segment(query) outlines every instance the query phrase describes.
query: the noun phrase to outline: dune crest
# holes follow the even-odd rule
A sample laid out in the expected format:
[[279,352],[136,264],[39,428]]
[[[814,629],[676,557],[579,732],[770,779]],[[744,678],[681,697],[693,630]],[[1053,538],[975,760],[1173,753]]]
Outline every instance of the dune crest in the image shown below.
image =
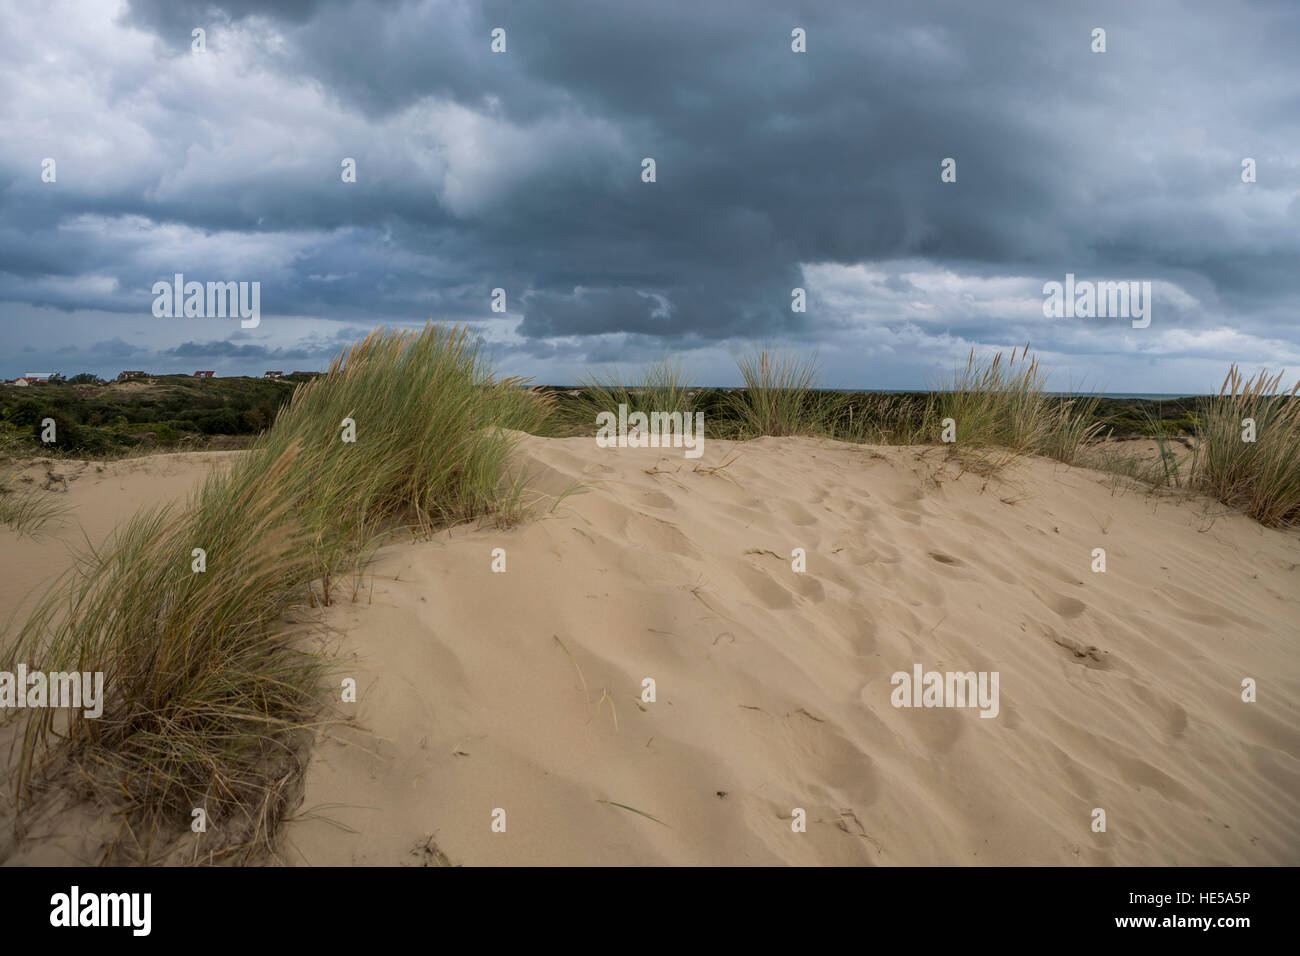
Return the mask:
[[[351,722],[319,741],[308,774],[301,818],[285,827],[287,857],[311,864],[1032,864],[1294,864],[1300,861],[1300,717],[1286,704],[1300,689],[1295,645],[1300,539],[1233,514],[1209,519],[1202,503],[1113,492],[1107,476],[1038,459],[1022,460],[992,480],[943,462],[943,449],[858,446],[804,438],[710,441],[699,462],[667,449],[601,449],[591,440],[523,437],[518,457],[538,489],[558,496],[576,480],[589,483],[554,511],[508,531],[461,526],[427,541],[385,547],[356,598],[333,607],[329,622],[339,628],[341,676],[355,677],[359,702],[340,706]],[[999,674],[999,709],[893,707],[891,674],[924,670]],[[1258,703],[1241,701],[1241,681],[1258,681]],[[1093,548],[1106,549],[1107,572],[1093,573]],[[806,833],[791,831],[794,808],[806,811]],[[1095,808],[1106,811],[1106,832],[1092,832]],[[493,548],[504,549],[505,573],[493,572]],[[795,548],[806,552],[806,572],[792,570]],[[505,833],[492,830],[495,811],[505,810]],[[655,702],[643,701],[644,679],[654,680]]]

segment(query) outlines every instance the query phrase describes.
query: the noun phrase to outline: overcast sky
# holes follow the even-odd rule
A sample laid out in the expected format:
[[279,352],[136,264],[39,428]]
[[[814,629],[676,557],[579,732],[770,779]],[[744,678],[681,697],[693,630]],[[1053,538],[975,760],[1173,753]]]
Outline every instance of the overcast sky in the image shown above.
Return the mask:
[[[470,323],[501,371],[559,384],[612,366],[627,374],[671,349],[698,383],[734,384],[734,356],[757,344],[819,353],[827,387],[927,387],[977,353],[1033,343],[1057,387],[1180,393],[1216,391],[1228,365],[1300,369],[1300,2],[1260,2],[974,2],[586,0],[505,3],[194,0],[0,2],[0,373],[216,369],[219,375],[322,368],[340,348],[377,325],[421,325],[429,318]],[[153,286],[178,272],[188,281],[260,282],[261,325],[245,330],[238,319],[155,317]],[[1151,325],[1140,329],[1124,318],[1045,318],[1043,283],[1078,280],[1151,282]],[[807,289],[807,311],[791,310],[793,288]],[[941,182],[943,159],[956,160],[956,182]],[[507,311],[492,312],[492,289],[505,289]],[[806,30],[806,53],[792,51],[794,28]],[[1242,182],[1243,159],[1255,159],[1256,182]],[[343,182],[343,159],[356,160],[356,182]],[[654,158],[656,182],[642,182],[644,158]],[[1095,27],[1105,29],[1106,53],[1093,52]],[[505,30],[505,53],[491,50],[496,27]]]

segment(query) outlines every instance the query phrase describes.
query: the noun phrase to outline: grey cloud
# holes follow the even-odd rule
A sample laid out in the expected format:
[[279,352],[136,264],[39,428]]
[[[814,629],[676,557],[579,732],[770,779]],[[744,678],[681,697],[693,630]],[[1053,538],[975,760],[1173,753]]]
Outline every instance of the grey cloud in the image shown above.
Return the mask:
[[[282,2],[133,0],[122,24],[151,32],[156,44],[110,55],[118,26],[103,21],[105,47],[77,46],[83,74],[122,94],[104,104],[110,124],[66,101],[25,107],[15,88],[1,88],[23,128],[0,152],[0,299],[68,311],[147,316],[149,284],[176,271],[222,279],[261,278],[267,315],[307,316],[352,327],[435,318],[487,321],[490,289],[506,288],[517,324],[484,323],[495,354],[557,369],[677,348],[709,356],[711,375],[732,343],[763,339],[864,350],[863,380],[901,368],[888,351],[915,333],[935,353],[1031,338],[1067,367],[1141,370],[1140,349],[1159,348],[1165,369],[1207,347],[1220,326],[1241,334],[1250,354],[1300,352],[1294,265],[1300,246],[1294,111],[1300,8],[1283,2],[1189,9],[1170,0],[1069,7],[957,2],[877,7],[844,0],[797,11],[771,0],[734,8],[686,2],[610,5],[594,16],[589,4]],[[955,296],[903,276],[899,262],[967,277],[1059,280],[1065,273],[1166,282],[1176,289],[1140,347],[1100,326],[1051,325],[1033,317],[1034,287],[999,315],[976,282]],[[869,264],[885,276],[861,292],[865,308],[805,281],[805,266]],[[60,42],[17,21],[0,50],[23,76],[39,69],[41,45]],[[32,157],[56,146],[13,147],[33,130],[59,137],[60,183],[39,185]],[[190,28],[204,24],[226,85],[210,84],[186,53]],[[192,341],[183,357],[259,362],[263,355]],[[809,285],[809,312],[790,312],[790,289]],[[358,159],[358,183],[339,183],[340,157]],[[491,27],[508,30],[509,53],[489,53]],[[83,155],[83,125],[113,147]],[[1259,183],[1240,183],[1240,159],[1259,160]],[[789,52],[794,25],[808,28],[808,54]],[[1089,32],[1106,26],[1110,52],[1090,53]],[[639,181],[641,157],[657,159],[658,183]],[[958,182],[940,183],[940,160],[957,159]],[[239,348],[292,349],[279,340]]]

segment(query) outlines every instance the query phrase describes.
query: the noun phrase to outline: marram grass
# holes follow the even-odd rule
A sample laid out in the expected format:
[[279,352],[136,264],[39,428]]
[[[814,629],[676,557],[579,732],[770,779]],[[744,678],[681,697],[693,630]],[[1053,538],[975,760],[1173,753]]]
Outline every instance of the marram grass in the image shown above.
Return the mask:
[[762,350],[741,356],[737,363],[745,388],[726,393],[724,404],[731,416],[739,421],[740,437],[777,436],[829,436],[833,431],[833,425],[846,403],[841,396],[816,390],[818,363],[815,358],[804,359],[794,354]]
[[58,498],[48,492],[32,487],[18,487],[9,479],[0,477],[0,524],[10,528],[21,535],[37,538],[57,527],[63,520],[68,510]]
[[696,412],[695,391],[687,384],[682,366],[666,357],[647,367],[637,384],[627,384],[616,371],[589,374],[578,383],[579,396],[564,405],[563,420],[556,422],[557,429],[565,434],[585,435],[593,432],[598,415],[604,412],[618,413],[619,405],[626,405],[629,413],[640,412],[681,413],[685,416]]
[[1018,360],[1015,348],[1005,363],[1000,351],[987,363],[977,363],[972,349],[966,368],[952,376],[938,396],[935,431],[941,437],[944,419],[951,419],[956,432],[955,448],[998,449],[1005,458],[1035,453],[1073,464],[1082,446],[1096,437],[1102,426],[1091,421],[1098,400],[1052,399],[1046,394],[1046,381],[1036,358],[1030,358],[1027,343]]
[[1247,381],[1235,365],[1230,368],[1219,394],[1205,402],[1199,416],[1196,445],[1190,465],[1190,486],[1225,504],[1238,507],[1263,524],[1271,526],[1292,526],[1300,523],[1300,379],[1287,391],[1282,384],[1283,373],[1260,372]]
[[[49,709],[18,711],[21,746],[13,782],[20,807],[65,783],[120,814],[119,837],[106,847],[104,862],[144,862],[164,857],[201,807],[210,824],[202,858],[249,860],[270,849],[275,826],[292,808],[311,731],[321,713],[327,665],[306,639],[314,626],[310,606],[331,600],[331,577],[357,568],[384,530],[403,525],[431,528],[498,513],[517,513],[520,485],[505,478],[513,432],[539,429],[550,406],[515,380],[494,381],[464,331],[430,324],[421,333],[378,330],[334,361],[328,374],[299,386],[273,426],[228,469],[214,472],[183,507],[149,509],[127,522],[101,547],[85,551],[18,630],[0,644],[0,668],[104,671],[106,702],[100,719]],[[356,441],[344,442],[344,419],[352,420]]]

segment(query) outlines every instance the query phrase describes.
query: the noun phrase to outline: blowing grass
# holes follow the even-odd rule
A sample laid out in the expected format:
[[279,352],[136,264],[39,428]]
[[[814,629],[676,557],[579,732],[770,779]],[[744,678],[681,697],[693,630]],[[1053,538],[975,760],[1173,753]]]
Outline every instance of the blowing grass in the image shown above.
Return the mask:
[[[1136,454],[1126,443],[1119,445],[1100,444],[1089,457],[1089,464],[1112,475],[1116,479],[1128,479],[1137,487],[1153,495],[1188,490],[1187,466],[1191,456],[1190,451],[1180,453],[1175,444],[1191,448],[1186,439],[1176,435],[1177,427],[1155,416],[1146,408],[1139,412],[1144,434],[1154,443],[1154,451],[1144,443],[1138,443]],[[1122,487],[1120,480],[1111,480],[1112,493]]]
[[1016,349],[1012,350],[1010,360],[1004,363],[1001,351],[987,364],[977,363],[972,348],[966,367],[947,380],[938,402],[940,418],[952,418],[955,425],[957,443],[981,447],[997,446],[1018,454],[1031,453],[1043,444],[1049,433],[1051,421],[1045,394],[1045,383],[1036,359],[1029,359],[1026,352],[1017,363]]
[[37,538],[57,527],[64,519],[68,508],[53,495],[33,487],[18,487],[9,479],[0,477],[0,524],[10,528],[21,535]]
[[[203,808],[217,835],[208,834],[217,859],[247,860],[270,850],[276,825],[291,809],[304,764],[303,754],[322,709],[327,664],[307,640],[317,625],[310,608],[329,601],[339,573],[355,572],[387,530],[413,526],[423,531],[507,510],[520,494],[521,483],[504,479],[515,430],[539,429],[550,407],[515,380],[494,381],[463,330],[428,325],[421,333],[378,330],[334,360],[327,375],[299,385],[281,416],[228,471],[214,472],[182,508],[151,509],[128,521],[102,548],[87,550],[14,635],[0,644],[0,661],[48,671],[103,671],[106,701],[100,719],[49,709],[20,710],[21,748],[13,781],[17,803],[24,807],[64,783],[120,813],[121,837],[105,848],[105,862],[145,862],[161,857],[188,826],[193,808]],[[346,419],[355,428],[355,441],[344,441]]]
[[[1205,403],[1198,420],[1196,447],[1191,460],[1189,482],[1192,487],[1229,506],[1238,507],[1264,525],[1278,527],[1300,524],[1300,401],[1297,397],[1300,380],[1287,391],[1282,386],[1283,372],[1271,376],[1262,370],[1247,381],[1234,363],[1227,374],[1218,395]],[[1253,442],[1248,430],[1253,421]]]
[[669,414],[679,411],[684,417],[698,410],[695,399],[696,391],[688,386],[682,365],[666,357],[647,367],[638,384],[628,384],[615,372],[589,374],[579,382],[580,396],[565,405],[562,417],[558,416],[554,426],[565,434],[592,434],[596,427],[597,415],[603,412],[618,413],[620,405],[627,405],[628,414],[640,411],[648,416],[653,412]]
[[1073,464],[1083,446],[1097,435],[1103,425],[1092,420],[1098,400],[1054,399],[1046,394],[1046,380],[1036,359],[1029,356],[1028,343],[1018,357],[1015,348],[1005,363],[1000,351],[988,363],[977,363],[972,348],[966,367],[950,378],[936,400],[940,428],[944,419],[953,419],[958,447],[970,447],[989,455],[991,464],[999,466],[1021,455],[1040,454]]
[[731,416],[739,421],[740,437],[805,435],[814,436],[831,434],[844,406],[844,399],[840,396],[815,390],[819,367],[815,358],[805,359],[793,354],[780,354],[765,350],[740,357],[737,362],[745,388],[725,394],[724,404]]
[[878,393],[863,393],[847,398],[835,416],[831,430],[832,437],[839,440],[863,444],[896,445],[912,445],[925,443],[933,435],[933,423],[937,421],[935,414],[936,396],[932,393],[921,396]]
[[1080,399],[1058,399],[1054,411],[1048,414],[1048,429],[1038,448],[1039,453],[1069,465],[1078,463],[1082,451],[1099,436],[1105,427],[1104,423],[1097,421],[1097,409],[1102,396],[1095,395]]

